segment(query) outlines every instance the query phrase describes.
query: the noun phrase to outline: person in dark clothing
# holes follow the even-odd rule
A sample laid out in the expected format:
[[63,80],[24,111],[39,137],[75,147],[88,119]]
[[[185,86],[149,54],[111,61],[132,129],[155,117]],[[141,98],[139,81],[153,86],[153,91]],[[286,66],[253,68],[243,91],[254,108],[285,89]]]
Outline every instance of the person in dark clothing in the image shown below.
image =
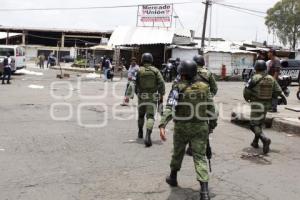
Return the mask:
[[4,69],[2,77],[2,84],[5,84],[5,78],[7,75],[7,84],[10,84],[11,70],[11,64],[12,60],[9,53],[8,52],[6,59],[5,57],[3,63]]
[[[272,76],[277,82],[278,80],[279,74],[281,69],[281,65],[280,60],[276,55],[276,50],[274,49],[270,49],[270,51],[268,53],[268,57],[270,60],[270,62],[268,68],[268,74]],[[272,108],[271,112],[277,112],[278,99],[276,98],[272,98]]]

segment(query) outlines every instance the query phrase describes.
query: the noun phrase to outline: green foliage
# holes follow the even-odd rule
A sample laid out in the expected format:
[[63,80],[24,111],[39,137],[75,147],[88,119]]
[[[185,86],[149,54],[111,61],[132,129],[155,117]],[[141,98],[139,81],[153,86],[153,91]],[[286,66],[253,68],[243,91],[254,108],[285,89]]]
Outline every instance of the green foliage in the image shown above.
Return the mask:
[[289,44],[294,50],[300,37],[300,1],[298,0],[281,0],[273,7],[268,10],[265,23],[268,27],[270,31],[274,31],[278,37],[281,42],[285,45]]

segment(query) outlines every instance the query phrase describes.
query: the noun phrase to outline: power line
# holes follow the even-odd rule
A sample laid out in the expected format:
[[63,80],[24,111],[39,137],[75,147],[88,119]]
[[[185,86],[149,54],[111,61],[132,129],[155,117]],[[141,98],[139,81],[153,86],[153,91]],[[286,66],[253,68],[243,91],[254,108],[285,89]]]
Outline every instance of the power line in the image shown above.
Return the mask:
[[213,4],[215,4],[227,7],[241,10],[248,11],[254,13],[265,14],[267,13],[262,11],[251,9],[241,7],[228,4],[226,4],[215,2],[213,0]]
[[243,11],[243,10],[230,7],[224,6],[225,7],[232,10],[242,13],[247,14],[258,17],[262,18],[266,18],[264,16],[252,13],[252,12]]
[[[142,6],[142,5],[138,4],[132,4],[130,5],[109,6],[100,6],[82,7],[62,7],[44,8],[26,8],[8,9],[0,9],[0,12],[8,12],[25,11],[44,11],[63,10],[83,10],[102,9],[106,9],[125,8],[132,8],[140,6]],[[185,4],[189,4],[200,3],[202,2],[185,1],[187,2],[183,2],[165,3],[168,4],[178,5]],[[144,5],[160,5],[158,4],[143,4],[144,7]]]

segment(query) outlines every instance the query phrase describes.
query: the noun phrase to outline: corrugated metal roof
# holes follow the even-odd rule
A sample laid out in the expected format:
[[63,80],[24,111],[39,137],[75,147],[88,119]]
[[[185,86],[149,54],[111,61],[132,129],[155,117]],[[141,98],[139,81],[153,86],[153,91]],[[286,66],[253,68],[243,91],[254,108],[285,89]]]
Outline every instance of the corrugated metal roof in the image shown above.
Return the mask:
[[114,46],[127,45],[132,45],[153,44],[172,44],[174,36],[175,35],[181,36],[184,37],[190,37],[190,35],[189,31],[179,31],[173,30],[161,29],[150,27],[138,27],[118,26],[114,31],[109,40],[108,45]]
[[75,29],[69,28],[62,28],[38,27],[20,27],[4,26],[0,25],[0,30],[2,31],[6,31],[6,30],[19,32],[24,31],[33,31],[50,32],[57,32],[74,33],[82,33],[99,34],[110,34],[113,32],[110,30],[106,31],[96,30]]
[[[7,37],[7,33],[5,32],[0,32],[0,39],[3,39]],[[9,33],[9,37],[17,36],[18,35],[22,35],[19,33]]]

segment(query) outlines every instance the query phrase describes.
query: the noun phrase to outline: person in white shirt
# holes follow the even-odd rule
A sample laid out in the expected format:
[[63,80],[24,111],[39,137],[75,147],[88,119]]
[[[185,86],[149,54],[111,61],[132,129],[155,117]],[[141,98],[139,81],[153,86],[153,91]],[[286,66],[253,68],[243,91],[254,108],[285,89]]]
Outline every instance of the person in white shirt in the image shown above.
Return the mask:
[[132,99],[134,95],[134,89],[136,78],[137,73],[139,70],[139,66],[136,62],[136,58],[134,57],[132,57],[131,60],[131,64],[128,70],[128,82],[126,86],[125,95],[123,103],[120,105],[124,106],[127,106],[130,98]]

